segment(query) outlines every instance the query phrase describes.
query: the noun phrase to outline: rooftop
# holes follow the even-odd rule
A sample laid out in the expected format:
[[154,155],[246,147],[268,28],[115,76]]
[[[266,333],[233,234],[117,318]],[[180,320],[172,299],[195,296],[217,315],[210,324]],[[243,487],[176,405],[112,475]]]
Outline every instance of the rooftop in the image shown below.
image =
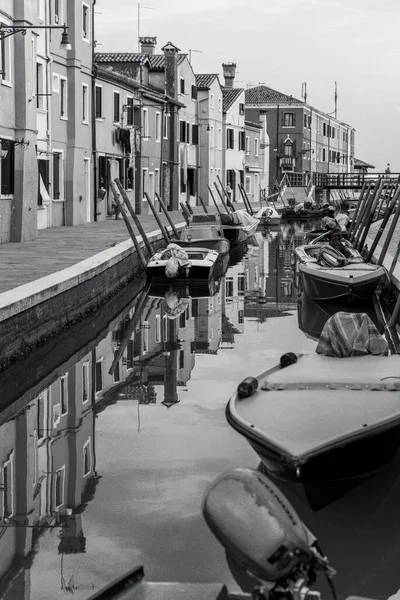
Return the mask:
[[354,168],[375,168],[375,166],[373,165],[356,158],[354,158]]
[[[164,70],[165,66],[165,55],[163,54],[154,54],[152,55],[148,55],[151,70]],[[178,65],[182,64],[187,56],[187,54],[178,54],[177,61]]]
[[259,105],[261,106],[270,103],[299,103],[304,104],[303,101],[268,87],[264,85],[260,85],[252,88],[247,89],[245,92],[246,104],[253,105]]
[[145,62],[148,57],[147,55],[139,53],[95,53],[94,58],[95,63],[127,63],[134,62],[141,63]]
[[242,88],[234,88],[230,87],[222,86],[223,98],[223,112],[227,112],[244,91]]
[[210,89],[211,84],[216,80],[214,79],[218,79],[218,74],[196,74],[196,84],[198,89],[203,90]]

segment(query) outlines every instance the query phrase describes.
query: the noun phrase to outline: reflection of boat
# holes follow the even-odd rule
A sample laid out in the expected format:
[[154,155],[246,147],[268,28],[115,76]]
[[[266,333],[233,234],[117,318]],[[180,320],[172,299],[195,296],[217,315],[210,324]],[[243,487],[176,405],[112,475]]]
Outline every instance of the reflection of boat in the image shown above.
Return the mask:
[[249,245],[246,239],[244,243],[231,245],[229,256],[230,258],[229,266],[233,266],[239,263],[245,256],[249,249]]
[[393,456],[400,442],[400,384],[397,377],[400,367],[400,355],[385,356],[363,355],[341,359],[334,357],[315,354],[302,356],[294,363],[283,369],[277,366],[257,377],[259,389],[247,398],[240,397],[238,392],[234,394],[227,405],[226,416],[231,426],[244,436],[260,457],[269,471],[279,478],[297,481],[312,481],[344,479],[374,471]]
[[253,217],[243,210],[239,210],[228,215],[223,213],[220,217],[224,234],[227,239],[233,244],[239,244],[247,240],[247,238],[255,233],[259,224],[259,220]]
[[285,208],[282,212],[282,219],[291,220],[302,220],[317,219],[325,215],[324,210],[316,208],[304,209],[297,210],[289,207],[290,208]]
[[309,298],[316,300],[336,300],[363,301],[370,300],[378,284],[385,273],[385,269],[381,266],[375,264],[362,262],[361,256],[355,256],[356,251],[352,250],[352,256],[348,259],[340,252],[328,245],[310,245],[296,247],[295,252],[298,263],[297,267],[303,289]]
[[[352,307],[347,304],[343,306],[335,302],[331,302],[327,301],[320,303],[308,298],[306,294],[302,294],[298,301],[297,307],[299,328],[308,336],[318,341],[325,323],[328,319],[337,312],[342,310],[348,312],[357,312],[359,307]],[[376,326],[380,333],[383,333],[385,325],[381,321],[379,317],[380,311],[377,310],[375,304],[363,304],[362,311],[368,315]]]
[[[172,277],[175,280],[199,279],[210,280],[214,273],[214,269],[219,256],[217,251],[202,247],[192,248],[187,248],[184,250],[173,244],[169,244],[165,249],[153,255],[149,261],[147,266],[147,270],[149,279],[166,279],[166,273],[168,270],[168,265],[171,260],[180,265],[176,270],[176,276]],[[179,249],[176,251],[173,247],[174,246]]]
[[221,256],[229,253],[230,243],[224,236],[220,220],[218,216],[214,214],[194,214],[190,223],[180,233],[180,239],[174,243],[185,249],[195,247],[199,247],[208,248],[217,251]]
[[176,281],[170,282],[152,281],[148,293],[149,297],[164,298],[167,292],[172,291],[176,293],[181,297],[191,298],[212,297],[220,290],[221,279],[212,279],[208,281],[199,281],[177,282]]

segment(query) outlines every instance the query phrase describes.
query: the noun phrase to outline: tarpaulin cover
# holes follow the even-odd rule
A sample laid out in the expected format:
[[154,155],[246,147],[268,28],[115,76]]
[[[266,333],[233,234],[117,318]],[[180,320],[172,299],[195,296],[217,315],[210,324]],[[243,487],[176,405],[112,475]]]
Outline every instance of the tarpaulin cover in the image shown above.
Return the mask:
[[255,217],[260,219],[263,215],[264,216],[268,218],[279,218],[279,213],[272,207],[268,206],[260,209],[255,215]]
[[190,265],[190,261],[188,255],[181,247],[174,243],[168,245],[161,255],[161,260],[167,260],[167,263],[165,267],[165,275],[169,278],[173,278],[178,276],[181,268]]
[[321,334],[316,350],[317,353],[341,358],[345,357],[369,354],[378,355],[388,355],[388,344],[384,338],[380,333],[368,315],[364,313],[349,313],[340,311],[335,314],[327,320]]
[[244,226],[251,226],[255,224],[258,220],[252,216],[244,210],[237,210],[235,214],[236,214],[239,220],[239,223]]

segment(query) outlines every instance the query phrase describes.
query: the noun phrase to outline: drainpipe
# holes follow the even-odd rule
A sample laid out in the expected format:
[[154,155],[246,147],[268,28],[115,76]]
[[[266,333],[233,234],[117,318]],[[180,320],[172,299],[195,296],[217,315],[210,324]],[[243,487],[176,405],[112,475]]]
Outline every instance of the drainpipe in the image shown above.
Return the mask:
[[280,107],[278,103],[277,107],[277,111],[276,130],[276,180],[277,186],[279,183],[279,113]]
[[94,59],[95,50],[94,27],[94,17],[96,0],[93,0],[92,7],[92,91],[92,107],[91,113],[92,135],[92,149],[93,171],[93,216],[94,222],[97,222],[98,211],[97,200],[97,151],[96,128],[96,96],[95,92],[96,70]]

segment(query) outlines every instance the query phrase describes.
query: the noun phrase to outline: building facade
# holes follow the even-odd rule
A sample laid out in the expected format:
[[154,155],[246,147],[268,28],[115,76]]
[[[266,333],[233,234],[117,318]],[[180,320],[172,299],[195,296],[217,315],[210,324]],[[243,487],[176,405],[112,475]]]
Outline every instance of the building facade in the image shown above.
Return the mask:
[[224,168],[224,150],[225,146],[223,133],[224,129],[223,114],[223,93],[218,74],[200,74],[195,76],[198,93],[197,103],[198,111],[199,145],[199,195],[206,204],[213,204],[210,188],[216,201],[220,204],[220,199],[214,187],[214,182],[219,186],[218,177],[223,183],[226,179]]
[[223,136],[225,142],[224,165],[223,169],[225,173],[226,178],[224,183],[227,187],[229,183],[232,190],[232,201],[239,201],[241,198],[239,185],[244,185],[245,157],[245,90],[234,87],[234,83],[236,68],[236,63],[225,63],[222,65],[225,84],[222,88],[223,96],[223,121],[224,125]]
[[246,119],[257,122],[260,114],[266,114],[267,130],[270,141],[269,168],[269,184],[271,193],[276,183],[280,181],[285,173],[290,174],[291,182],[296,186],[296,173],[300,186],[304,183],[303,175],[310,173],[344,173],[353,171],[354,158],[355,132],[354,128],[333,116],[323,112],[300,100],[262,85],[246,90]]

